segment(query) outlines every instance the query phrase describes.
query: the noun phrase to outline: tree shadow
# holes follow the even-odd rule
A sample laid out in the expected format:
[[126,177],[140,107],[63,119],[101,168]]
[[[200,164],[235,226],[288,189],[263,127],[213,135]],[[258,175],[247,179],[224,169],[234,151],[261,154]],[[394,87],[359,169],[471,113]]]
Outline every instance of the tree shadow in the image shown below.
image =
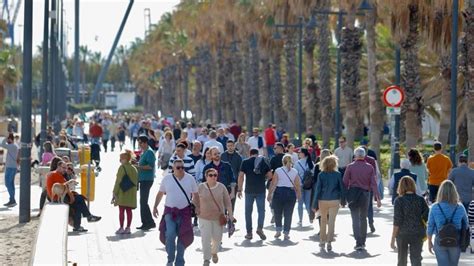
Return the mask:
[[286,247],[293,246],[297,245],[299,242],[294,242],[290,240],[286,240],[274,239],[276,240],[268,241],[267,242],[268,244],[272,246]]
[[107,240],[113,242],[115,242],[123,240],[132,239],[142,237],[146,235],[145,232],[141,231],[137,231],[131,234],[119,234],[110,236],[106,236]]
[[262,242],[264,241],[260,240],[253,242],[250,240],[245,240],[240,243],[235,243],[233,244],[237,247],[251,248],[252,247],[260,247],[267,246]]
[[343,256],[355,259],[364,259],[376,257],[380,256],[382,254],[378,254],[372,255],[365,250],[361,250],[359,251],[354,251],[348,254],[340,254]]

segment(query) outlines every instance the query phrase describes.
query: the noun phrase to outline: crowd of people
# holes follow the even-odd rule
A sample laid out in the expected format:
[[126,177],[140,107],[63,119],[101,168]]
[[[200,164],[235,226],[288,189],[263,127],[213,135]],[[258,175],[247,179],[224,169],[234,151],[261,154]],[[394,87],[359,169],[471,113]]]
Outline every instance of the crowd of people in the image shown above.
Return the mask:
[[[169,264],[183,265],[185,249],[193,242],[195,228],[200,228],[204,265],[217,262],[224,227],[233,228],[237,216],[234,212],[237,199],[244,199],[246,239],[251,241],[254,232],[262,241],[267,239],[264,227],[265,215],[271,213],[276,232],[273,238],[290,240],[294,208],[298,213],[298,227],[319,220],[320,248],[331,252],[336,232],[335,224],[339,209],[348,206],[351,214],[353,234],[357,251],[365,250],[368,231],[376,232],[373,205],[381,208],[384,191],[380,158],[368,145],[367,141],[361,141],[359,147],[348,147],[345,136],[338,139],[338,147],[334,151],[320,148],[315,135],[309,129],[300,147],[295,146],[287,133],[270,123],[262,132],[258,127],[247,132],[235,121],[229,124],[204,126],[150,116],[119,115],[115,116],[99,112],[92,117],[86,134],[83,121],[79,117],[65,122],[64,128],[57,136],[50,130],[44,146],[41,164],[50,165],[52,173],[48,175],[45,194],[48,199],[55,200],[49,191],[54,182],[66,182],[69,168],[68,159],[55,156],[53,147],[68,147],[73,149],[77,142],[90,142],[96,152],[114,151],[117,140],[121,153],[112,195],[112,203],[118,207],[120,225],[116,234],[131,234],[132,209],[139,207],[141,224],[137,230],[149,230],[156,227],[155,218],[160,217],[158,207],[164,198],[164,208],[159,225],[160,239],[166,247]],[[439,265],[457,265],[462,245],[445,246],[440,233],[449,220],[458,231],[474,223],[474,202],[472,198],[472,189],[474,185],[474,169],[469,168],[466,154],[460,154],[457,168],[443,152],[442,144],[436,141],[433,146],[434,153],[425,159],[419,150],[412,148],[401,161],[401,170],[389,178],[389,189],[394,207],[393,230],[390,246],[398,251],[398,265],[406,265],[408,253],[412,265],[421,265],[423,240],[427,238],[429,251],[434,250]],[[69,202],[72,206],[74,231],[83,232],[87,230],[80,226],[80,217],[87,217],[89,222],[99,221],[100,217],[91,215],[84,203],[84,197],[76,192]],[[148,203],[151,190],[159,168],[163,170],[159,190],[151,209]],[[256,230],[251,219],[255,202],[258,214]],[[124,149],[126,136],[130,138],[131,150]],[[98,167],[100,155],[94,156]],[[8,147],[9,139],[2,146]],[[472,216],[468,221],[468,210]]]

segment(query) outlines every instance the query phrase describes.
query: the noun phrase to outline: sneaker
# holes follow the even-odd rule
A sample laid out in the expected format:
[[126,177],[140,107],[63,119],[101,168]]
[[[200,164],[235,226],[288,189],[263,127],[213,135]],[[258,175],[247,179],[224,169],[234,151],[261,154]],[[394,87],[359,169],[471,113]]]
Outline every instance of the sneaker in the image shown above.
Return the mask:
[[96,222],[101,220],[101,217],[92,215],[91,214],[88,218],[87,216],[87,221],[90,222]]
[[131,232],[130,227],[129,227],[125,228],[125,229],[123,233],[124,234],[131,234]]
[[356,245],[354,248],[355,250],[360,251],[364,249],[363,245]]
[[285,233],[287,234],[284,234],[284,240],[289,240],[290,238],[289,233]]
[[217,254],[213,254],[212,257],[212,262],[214,263],[218,263],[218,255]]
[[262,240],[266,240],[266,236],[263,232],[263,230],[259,229],[261,230],[257,230],[256,232],[257,234],[261,239]]
[[376,230],[373,223],[369,224],[369,225],[371,233],[374,233]]
[[75,228],[74,227],[73,232],[80,232],[78,233],[84,232],[86,232],[89,231],[81,226],[77,228]]
[[250,240],[254,237],[253,236],[252,233],[248,233],[245,235],[245,239]]
[[12,202],[8,203],[8,205],[4,205],[7,207],[12,208],[10,207],[14,207],[18,204],[15,202]]
[[209,266],[210,264],[210,260],[204,260],[203,266]]
[[141,230],[147,227],[144,225],[140,225],[142,226],[136,227],[137,230]]
[[330,251],[332,250],[332,247],[331,242],[328,242],[327,245],[327,250]]
[[276,232],[275,236],[273,237],[278,238],[281,236],[281,232]]
[[324,242],[320,242],[319,245],[320,248],[324,249],[325,245],[325,243]]
[[123,234],[124,233],[124,229],[123,228],[119,228],[115,233],[116,234]]

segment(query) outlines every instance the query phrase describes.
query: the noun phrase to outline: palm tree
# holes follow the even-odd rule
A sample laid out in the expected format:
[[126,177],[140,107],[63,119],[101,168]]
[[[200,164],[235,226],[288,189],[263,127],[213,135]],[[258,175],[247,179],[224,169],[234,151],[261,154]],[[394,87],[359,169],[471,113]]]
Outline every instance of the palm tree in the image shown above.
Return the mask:
[[[331,67],[329,47],[331,36],[329,28],[329,15],[324,15],[318,16],[319,20],[319,34],[318,43],[319,51],[318,55],[319,67],[319,73],[320,87],[318,93],[318,100],[320,104],[321,116],[321,123],[323,143],[323,147],[329,148],[330,137],[331,137],[333,133],[332,129],[333,121],[332,97],[331,90],[332,92],[331,75]],[[329,10],[330,6],[330,0],[322,0],[319,7],[323,10]]]
[[0,104],[1,102],[0,111],[0,115],[3,115],[5,111],[4,109],[5,105],[4,103],[5,99],[5,86],[12,85],[16,84],[19,78],[18,70],[14,63],[13,63],[15,52],[13,49],[5,49],[0,51]]
[[382,140],[382,136],[384,123],[384,109],[381,100],[381,92],[378,85],[377,76],[376,42],[376,33],[375,29],[377,18],[376,8],[374,8],[366,14],[367,32],[367,52],[368,70],[367,70],[369,97],[370,125],[370,139],[371,147],[376,153],[378,158],[380,158],[380,144]]

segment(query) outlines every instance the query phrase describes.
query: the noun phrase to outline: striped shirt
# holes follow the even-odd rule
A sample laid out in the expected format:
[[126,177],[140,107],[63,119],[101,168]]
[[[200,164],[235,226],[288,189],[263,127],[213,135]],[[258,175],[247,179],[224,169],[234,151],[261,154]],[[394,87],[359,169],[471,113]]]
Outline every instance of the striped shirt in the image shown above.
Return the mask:
[[184,168],[185,172],[195,177],[195,171],[194,164],[194,160],[188,156],[185,155],[185,157],[181,159],[176,155],[175,155],[171,157],[169,161],[169,167],[170,172],[172,171],[172,167],[175,160],[179,159],[183,160],[184,164]]
[[471,225],[474,225],[474,200],[470,202],[468,210],[468,215],[469,221]]

